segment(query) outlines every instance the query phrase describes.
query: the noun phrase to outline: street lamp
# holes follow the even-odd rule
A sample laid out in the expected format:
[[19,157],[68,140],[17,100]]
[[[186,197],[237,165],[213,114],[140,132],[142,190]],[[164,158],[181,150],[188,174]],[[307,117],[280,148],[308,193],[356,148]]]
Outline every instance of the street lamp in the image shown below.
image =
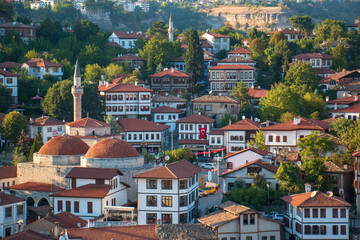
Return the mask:
[[268,182],[266,185],[267,186],[268,194],[268,206],[269,204],[269,188],[270,186]]

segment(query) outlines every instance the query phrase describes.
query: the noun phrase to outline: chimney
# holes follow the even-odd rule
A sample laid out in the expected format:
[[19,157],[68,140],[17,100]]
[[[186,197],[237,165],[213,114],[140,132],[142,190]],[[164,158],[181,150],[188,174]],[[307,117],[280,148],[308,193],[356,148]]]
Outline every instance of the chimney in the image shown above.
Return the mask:
[[54,237],[57,238],[59,237],[60,233],[59,222],[55,222],[54,233]]
[[135,81],[135,86],[138,86],[138,81]]
[[101,78],[102,82],[104,79],[104,75],[102,73]]
[[103,85],[103,81],[101,79],[99,82],[99,87]]
[[329,96],[326,96],[326,99],[325,99],[327,103],[329,100]]
[[294,120],[294,125],[297,125],[301,123],[301,117],[295,117]]
[[171,73],[174,73],[174,68],[171,68]]
[[29,123],[32,124],[34,123],[34,119],[32,118],[30,118]]
[[107,86],[108,88],[109,84],[106,80],[106,88]]
[[309,183],[305,183],[305,191],[306,193],[311,192],[311,184]]
[[358,96],[354,96],[354,100],[357,101],[359,100]]

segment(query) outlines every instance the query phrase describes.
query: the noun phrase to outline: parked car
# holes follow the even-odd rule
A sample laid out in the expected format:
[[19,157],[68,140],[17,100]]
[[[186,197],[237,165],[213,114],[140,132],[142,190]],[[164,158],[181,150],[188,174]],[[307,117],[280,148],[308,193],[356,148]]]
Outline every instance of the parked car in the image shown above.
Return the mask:
[[214,187],[209,187],[202,189],[209,194],[214,194],[212,193],[216,192],[216,188]]
[[198,162],[210,162],[213,160],[209,157],[203,156],[199,157],[197,159]]
[[264,216],[272,219],[276,214],[279,214],[279,212],[273,211],[271,212],[264,215]]
[[201,189],[199,191],[199,197],[202,198],[200,197],[204,197],[208,196],[208,192],[205,191]]
[[283,222],[284,216],[283,214],[275,214],[273,218],[273,220],[277,220],[278,221]]
[[215,169],[215,168],[214,164],[210,163],[202,163],[198,165],[200,166],[198,167],[211,170]]

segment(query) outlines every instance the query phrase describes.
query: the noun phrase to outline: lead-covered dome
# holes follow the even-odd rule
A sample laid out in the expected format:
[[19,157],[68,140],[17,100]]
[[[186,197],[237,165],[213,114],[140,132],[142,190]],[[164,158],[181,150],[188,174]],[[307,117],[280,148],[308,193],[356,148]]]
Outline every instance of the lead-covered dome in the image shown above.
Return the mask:
[[38,154],[47,155],[80,155],[85,154],[89,150],[89,146],[84,142],[80,139],[72,136],[66,136],[57,136],[51,139],[46,143],[42,146],[38,153]]
[[137,157],[140,155],[139,154],[135,148],[130,144],[124,141],[117,139],[106,139],[98,142],[93,145],[88,151],[85,156],[87,158],[120,158]]

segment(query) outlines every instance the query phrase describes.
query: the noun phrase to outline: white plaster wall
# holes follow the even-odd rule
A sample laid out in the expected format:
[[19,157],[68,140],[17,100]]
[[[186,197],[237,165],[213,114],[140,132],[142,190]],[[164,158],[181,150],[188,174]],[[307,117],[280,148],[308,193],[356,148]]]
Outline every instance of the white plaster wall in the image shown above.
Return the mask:
[[[58,200],[62,200],[63,207],[63,211],[66,211],[66,201],[71,201],[71,213],[86,220],[99,216],[103,213],[103,210],[102,199],[96,198],[86,198],[66,197],[53,197],[54,201],[54,214],[55,214],[59,213],[58,208]],[[93,204],[93,213],[88,213],[88,211],[87,206],[88,208],[87,202],[92,202]],[[75,201],[79,201],[79,213],[75,213],[74,210],[74,203]]]

